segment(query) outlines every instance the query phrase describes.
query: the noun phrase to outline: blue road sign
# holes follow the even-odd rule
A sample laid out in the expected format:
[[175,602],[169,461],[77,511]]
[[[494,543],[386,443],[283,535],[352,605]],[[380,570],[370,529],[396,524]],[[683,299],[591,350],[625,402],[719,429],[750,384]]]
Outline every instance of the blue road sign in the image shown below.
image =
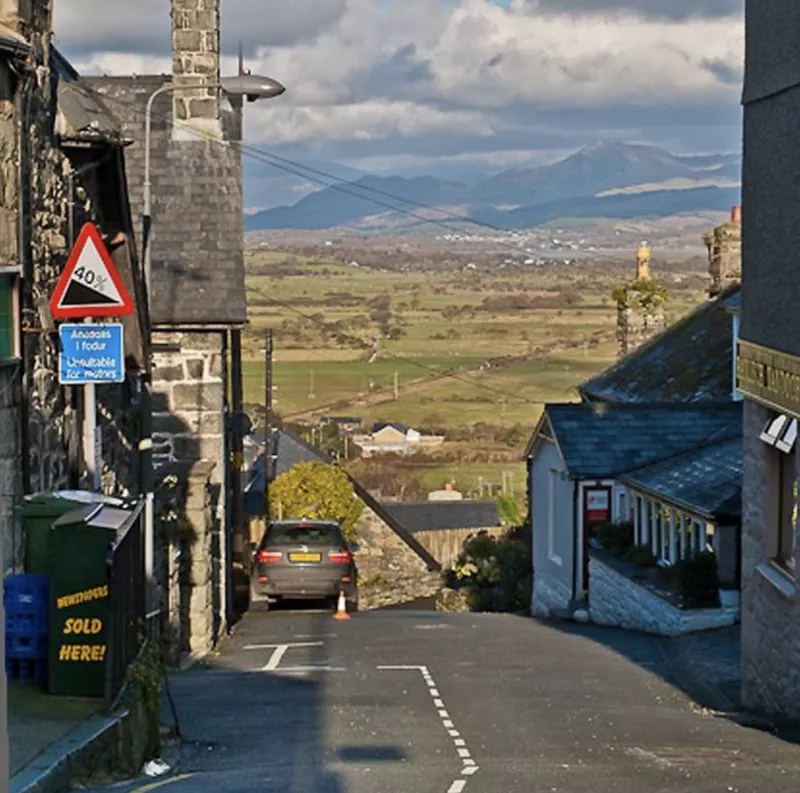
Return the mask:
[[61,324],[60,329],[61,348],[59,370],[59,383],[75,385],[123,382],[125,378],[124,347],[123,325],[119,324]]

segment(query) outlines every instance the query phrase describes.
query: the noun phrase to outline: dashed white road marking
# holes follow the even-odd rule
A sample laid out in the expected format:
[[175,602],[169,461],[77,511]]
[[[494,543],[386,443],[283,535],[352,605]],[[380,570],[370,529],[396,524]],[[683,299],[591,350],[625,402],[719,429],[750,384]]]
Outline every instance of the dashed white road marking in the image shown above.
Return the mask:
[[443,700],[432,676],[426,666],[394,665],[382,665],[377,668],[384,671],[397,670],[410,670],[420,672],[429,689],[435,707],[444,727],[453,741],[456,752],[462,764],[462,768],[459,775],[450,786],[447,793],[462,793],[467,783],[468,779],[480,769],[472,758],[469,750],[466,746],[466,742],[455,728],[449,713],[445,708]]
[[317,641],[315,642],[302,642],[278,644],[250,644],[243,647],[244,650],[257,650],[270,649],[287,648],[310,647],[316,647],[323,646],[323,641]]

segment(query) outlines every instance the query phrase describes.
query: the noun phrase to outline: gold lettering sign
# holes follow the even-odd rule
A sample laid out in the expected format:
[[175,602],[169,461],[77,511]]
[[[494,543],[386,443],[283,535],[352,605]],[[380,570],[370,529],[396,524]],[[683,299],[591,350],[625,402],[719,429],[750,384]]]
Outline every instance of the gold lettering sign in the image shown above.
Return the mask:
[[106,645],[62,645],[59,649],[58,660],[61,662],[101,662],[105,660],[106,650]]
[[87,590],[58,598],[56,604],[58,609],[66,608],[100,599],[108,598],[108,585],[103,585]]
[[772,407],[781,409],[800,417],[800,358],[766,348],[740,339],[738,343],[736,373],[738,390],[747,397]]

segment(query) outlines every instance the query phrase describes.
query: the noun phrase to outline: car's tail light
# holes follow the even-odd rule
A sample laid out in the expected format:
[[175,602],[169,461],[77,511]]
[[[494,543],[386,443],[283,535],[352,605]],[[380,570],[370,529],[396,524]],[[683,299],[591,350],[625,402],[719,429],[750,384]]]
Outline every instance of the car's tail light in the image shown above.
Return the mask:
[[264,549],[260,551],[259,550],[257,558],[259,563],[264,564],[279,563],[282,559],[282,554],[283,553]]
[[329,562],[337,564],[349,564],[352,560],[352,555],[349,550],[345,549],[340,551],[329,551]]

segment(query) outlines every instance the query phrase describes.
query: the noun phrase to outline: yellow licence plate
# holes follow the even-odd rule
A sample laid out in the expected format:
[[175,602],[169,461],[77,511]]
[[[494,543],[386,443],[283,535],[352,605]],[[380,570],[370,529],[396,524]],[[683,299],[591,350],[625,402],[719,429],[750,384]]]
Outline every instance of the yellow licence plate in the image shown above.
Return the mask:
[[317,563],[321,561],[321,553],[291,553],[289,556],[289,561],[296,563]]

